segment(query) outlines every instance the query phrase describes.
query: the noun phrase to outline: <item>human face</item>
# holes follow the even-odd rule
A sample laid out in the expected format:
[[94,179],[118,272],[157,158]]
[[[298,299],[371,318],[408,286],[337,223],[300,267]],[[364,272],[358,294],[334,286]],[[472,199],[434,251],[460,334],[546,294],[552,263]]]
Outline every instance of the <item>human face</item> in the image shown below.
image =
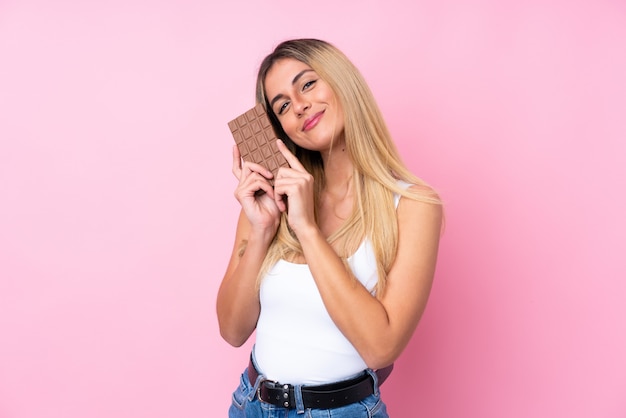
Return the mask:
[[278,61],[271,67],[267,74],[264,85],[267,99],[272,109],[283,129],[290,139],[302,148],[319,151],[329,151],[332,146],[340,146],[343,142],[344,119],[343,112],[334,92],[328,84],[317,75],[306,63],[290,58],[286,58]]

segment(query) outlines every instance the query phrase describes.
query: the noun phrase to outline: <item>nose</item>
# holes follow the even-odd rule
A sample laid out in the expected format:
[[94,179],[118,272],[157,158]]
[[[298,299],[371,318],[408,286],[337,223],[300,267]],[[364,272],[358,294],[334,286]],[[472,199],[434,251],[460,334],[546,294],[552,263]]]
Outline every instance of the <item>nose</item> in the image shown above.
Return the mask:
[[292,100],[292,104],[295,112],[298,116],[302,116],[311,106],[309,101],[304,97],[300,97]]

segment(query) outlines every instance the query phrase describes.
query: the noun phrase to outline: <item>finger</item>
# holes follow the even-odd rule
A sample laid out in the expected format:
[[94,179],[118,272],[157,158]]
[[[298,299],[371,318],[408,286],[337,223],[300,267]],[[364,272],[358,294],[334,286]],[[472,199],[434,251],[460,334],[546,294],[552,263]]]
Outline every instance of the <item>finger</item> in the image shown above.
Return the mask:
[[274,188],[265,180],[257,180],[259,181],[255,182],[255,186],[256,190],[255,189],[254,195],[258,197],[264,193],[271,199],[275,199],[275,197]]
[[286,194],[282,194],[276,193],[274,195],[274,200],[280,212],[284,212],[288,209],[286,204],[288,197]]
[[245,178],[241,185],[241,190],[246,190],[249,195],[256,195],[260,191],[267,193],[274,200],[274,189],[267,179],[263,176],[258,173],[252,172]]
[[285,158],[289,164],[291,168],[300,171],[306,171],[305,169],[297,158],[287,147],[282,140],[278,139],[277,142],[277,146],[279,150]]
[[303,183],[300,178],[294,177],[280,177],[274,185],[275,200],[277,205],[282,211],[287,211],[289,199],[297,199],[298,202],[306,198],[303,195]]
[[235,146],[234,144],[232,154],[233,155],[233,159],[232,172],[238,180],[241,178],[242,170],[242,165],[240,153],[236,144]]
[[254,172],[258,173],[264,177],[268,179],[274,178],[273,177],[273,173],[262,165],[255,163],[251,161],[245,161],[244,159],[243,166],[249,172]]

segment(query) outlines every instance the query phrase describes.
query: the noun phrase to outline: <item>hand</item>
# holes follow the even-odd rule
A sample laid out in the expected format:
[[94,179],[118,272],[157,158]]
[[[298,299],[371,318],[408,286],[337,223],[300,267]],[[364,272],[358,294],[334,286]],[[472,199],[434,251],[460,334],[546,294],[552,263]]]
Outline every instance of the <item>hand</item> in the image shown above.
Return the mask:
[[276,206],[280,212],[287,212],[287,217],[289,225],[296,235],[305,228],[312,227],[316,227],[314,212],[314,180],[312,175],[304,168],[300,162],[289,150],[281,140],[277,140],[277,147],[286,159],[290,167],[281,167],[278,172],[275,180],[274,189],[274,198]]
[[275,202],[275,195],[274,190],[268,180],[272,178],[273,174],[261,165],[247,161],[242,162],[240,153],[236,144],[233,148],[233,166],[232,171],[239,182],[234,194],[236,198],[240,203],[252,227],[266,230],[273,228],[275,233],[280,220],[280,211]]

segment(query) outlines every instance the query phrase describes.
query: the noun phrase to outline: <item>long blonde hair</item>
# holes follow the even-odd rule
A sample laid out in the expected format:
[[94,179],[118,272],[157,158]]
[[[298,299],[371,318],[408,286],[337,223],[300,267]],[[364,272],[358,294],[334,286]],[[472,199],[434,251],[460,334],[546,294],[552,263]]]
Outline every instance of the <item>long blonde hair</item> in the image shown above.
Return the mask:
[[[320,152],[303,149],[288,138],[269,105],[264,86],[267,73],[277,61],[288,58],[296,59],[308,65],[332,88],[344,111],[344,133],[347,152],[353,162],[354,170],[352,178],[355,202],[352,213],[343,225],[328,238],[329,243],[339,243],[339,255],[347,266],[347,258],[351,256],[365,238],[370,240],[377,261],[378,279],[375,291],[379,297],[384,293],[387,274],[396,256],[398,239],[397,215],[394,200],[394,193],[410,198],[434,204],[442,204],[435,191],[410,172],[402,162],[371,91],[359,71],[342,52],[327,42],[314,39],[297,39],[282,42],[261,63],[257,77],[256,96],[257,102],[264,104],[275,130],[314,178],[316,217],[320,194],[324,186],[324,167]],[[269,248],[259,274],[258,283],[278,260],[283,259],[290,261],[302,256],[302,248],[288,223],[284,213],[278,230]],[[407,189],[398,184],[398,180],[420,186],[417,191]]]

